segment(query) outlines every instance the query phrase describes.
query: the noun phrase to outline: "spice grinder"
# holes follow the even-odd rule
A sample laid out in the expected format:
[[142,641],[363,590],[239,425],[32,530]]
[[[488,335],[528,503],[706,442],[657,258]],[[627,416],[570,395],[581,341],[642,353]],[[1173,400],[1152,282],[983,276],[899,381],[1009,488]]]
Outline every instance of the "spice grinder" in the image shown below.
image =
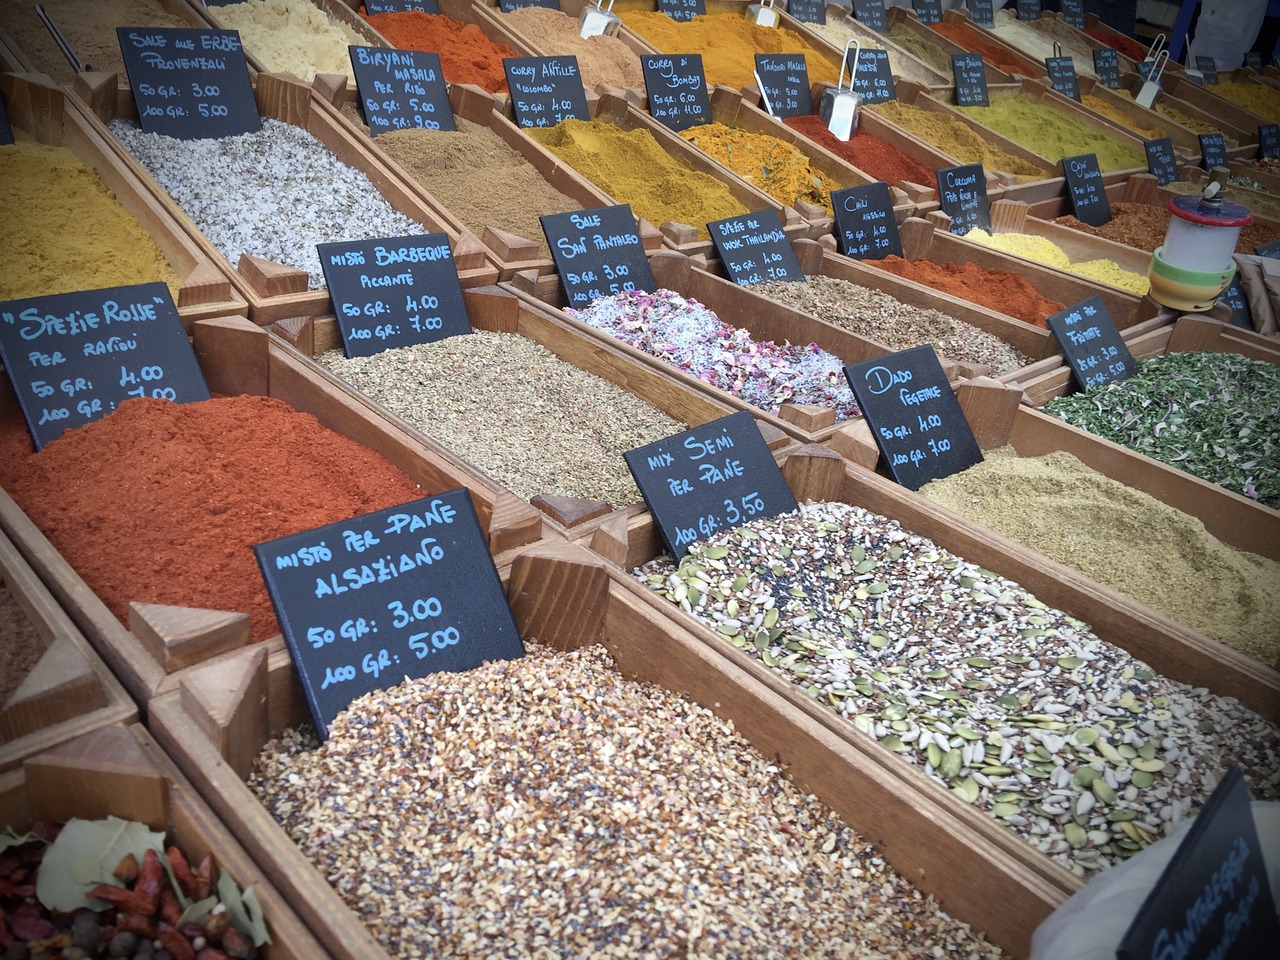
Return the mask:
[[1229,173],[1225,168],[1215,168],[1214,177],[1202,195],[1176,196],[1169,201],[1168,208],[1172,214],[1164,243],[1153,252],[1148,274],[1153,299],[1165,306],[1184,311],[1199,312],[1210,310],[1232,280],[1236,267],[1232,256],[1241,231],[1252,219],[1251,213],[1245,206],[1221,199],[1222,184]]

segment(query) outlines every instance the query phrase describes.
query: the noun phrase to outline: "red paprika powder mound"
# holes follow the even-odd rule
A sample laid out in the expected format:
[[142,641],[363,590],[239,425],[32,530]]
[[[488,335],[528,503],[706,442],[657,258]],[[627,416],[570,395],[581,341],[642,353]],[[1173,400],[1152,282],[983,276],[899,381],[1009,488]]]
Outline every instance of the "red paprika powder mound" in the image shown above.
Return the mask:
[[1147,49],[1137,42],[1127,37],[1120,36],[1097,28],[1085,28],[1084,32],[1088,36],[1117,50],[1124,55],[1135,61],[1141,61],[1146,57]]
[[101,420],[70,431],[35,454],[21,416],[0,417],[0,483],[118,619],[126,624],[130,601],[247,612],[254,642],[280,632],[251,545],[406,502],[425,495],[407,475],[376,453],[320,425],[317,420],[271,397],[238,396],[182,405],[155,399],[130,399]]
[[895,255],[879,260],[868,260],[863,262],[946,293],[1042,328],[1047,328],[1046,317],[1066,308],[1064,304],[1041,296],[1026,278],[1008,271],[984,269],[973,263],[937,263],[927,260],[908,261]]
[[932,25],[932,29],[968,51],[983,53],[985,63],[991,64],[1008,73],[1026,74],[1026,69],[1006,48],[983,39],[977,35],[977,28],[971,28],[964,23],[940,22]]
[[467,83],[476,85],[491,93],[507,92],[503,62],[503,57],[516,57],[521,55],[509,46],[490,40],[476,25],[418,11],[397,12],[368,15],[362,5],[360,15],[396,48],[434,52],[439,55],[445,80],[450,83]]
[[933,172],[891,144],[872,134],[860,131],[846,143],[836,138],[818,116],[810,114],[790,116],[784,122],[790,127],[877,179],[892,184],[905,181],[928,186],[935,183]]

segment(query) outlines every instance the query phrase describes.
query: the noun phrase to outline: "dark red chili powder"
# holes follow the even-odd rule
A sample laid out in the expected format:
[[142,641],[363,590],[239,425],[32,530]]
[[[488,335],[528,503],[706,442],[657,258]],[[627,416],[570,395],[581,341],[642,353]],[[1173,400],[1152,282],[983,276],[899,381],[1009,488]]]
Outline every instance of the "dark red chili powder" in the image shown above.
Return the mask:
[[491,93],[507,91],[502,58],[519,56],[518,52],[506,45],[491,40],[474,24],[457,21],[443,15],[433,15],[418,11],[397,12],[368,15],[362,5],[360,15],[397,48],[438,53],[441,61],[441,69],[447,82],[474,84]]
[[239,396],[182,405],[154,399],[130,399],[101,420],[68,432],[36,454],[21,416],[0,417],[0,483],[119,620],[126,624],[130,601],[247,612],[255,642],[280,632],[251,545],[406,502],[426,495],[403,472],[376,453],[320,425],[317,420],[271,397]]
[[964,23],[946,22],[932,24],[932,29],[968,51],[983,53],[985,63],[991,64],[1008,73],[1026,74],[1027,70],[1006,48],[981,38],[977,33],[977,28],[973,28]]
[[960,298],[1042,328],[1047,328],[1046,317],[1065,308],[1065,304],[1043,297],[1025,277],[1007,271],[984,269],[973,263],[937,263],[927,260],[908,261],[895,255],[879,260],[868,260],[863,262]]
[[1146,57],[1147,49],[1132,39],[1100,29],[1096,28],[1085,28],[1086,35],[1111,47],[1133,60],[1140,61]]
[[846,143],[834,136],[818,116],[810,114],[790,116],[784,122],[797,131],[877,179],[893,185],[903,180],[927,186],[934,185],[935,179],[932,171],[891,144],[872,134],[860,131]]

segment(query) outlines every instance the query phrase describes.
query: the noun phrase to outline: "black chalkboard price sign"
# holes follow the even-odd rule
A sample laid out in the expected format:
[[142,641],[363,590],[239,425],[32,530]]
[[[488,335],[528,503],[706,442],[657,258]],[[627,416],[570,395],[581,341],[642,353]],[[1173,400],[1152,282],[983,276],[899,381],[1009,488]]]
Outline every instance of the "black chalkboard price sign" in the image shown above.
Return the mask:
[[1201,149],[1201,165],[1207,172],[1217,166],[1228,166],[1229,160],[1226,149],[1223,134],[1219,132],[1205,134],[1199,134],[1198,138]]
[[364,0],[364,5],[368,14],[373,15],[384,13],[410,12],[415,11],[436,15],[440,13],[437,0]]
[[787,12],[798,21],[819,24],[826,24],[825,7],[825,0],[790,0],[787,4]]
[[0,145],[14,144],[14,136],[7,113],[7,110],[2,97],[0,97]]
[[990,106],[984,59],[981,53],[950,54],[954,83],[956,106]]
[[69,430],[100,419],[130,398],[158,398],[183,403],[210,399],[207,388],[167,286],[159,282],[0,302],[0,358],[8,374],[37,450]]
[[730,277],[736,284],[746,286],[769,281],[802,281],[804,275],[786,236],[777,212],[766,210],[707,223],[714,246]]
[[457,672],[480,666],[484,661],[520,658],[525,652],[467,489],[461,488],[253,546],[254,551],[319,734],[327,739],[329,724],[356,696],[435,672]]
[[1085,30],[1085,14],[1083,0],[1061,0],[1060,8],[1064,22],[1069,26],[1081,30]]
[[1232,312],[1229,320],[1229,324],[1248,330],[1255,330],[1251,309],[1237,273],[1218,300],[1229,306]]
[[1256,256],[1280,259],[1280,240],[1274,240],[1266,243],[1255,245],[1252,253]]
[[836,224],[836,234],[842,254],[860,260],[882,259],[888,256],[904,256],[896,220],[892,207],[892,198],[888,184],[882,180],[874,183],[834,191],[831,195]]
[[[852,87],[860,96],[863,104],[883,103],[896,99],[895,87],[887,52],[883,50],[864,49],[857,54],[857,70],[853,75]],[[846,60],[852,51],[846,50]]]
[[1260,52],[1256,51],[1249,51],[1245,53],[1244,62],[1244,66],[1257,73],[1263,72],[1263,60]]
[[658,10],[674,20],[685,22],[706,14],[705,0],[658,0]]
[[981,164],[970,164],[937,170],[935,174],[941,207],[951,220],[950,233],[962,235],[975,227],[990,231],[991,227],[990,207],[987,194],[984,169]]
[[912,7],[916,14],[917,21],[923,25],[931,25],[942,21],[942,14],[941,0],[912,0]]
[[1119,944],[1117,960],[1145,960],[1152,957],[1212,957],[1218,960],[1251,960],[1274,955],[1280,935],[1267,868],[1243,773],[1239,767],[1230,767],[1189,829]]
[[884,0],[853,0],[853,8],[856,20],[865,26],[879,33],[886,33],[888,29]]
[[678,561],[688,552],[689,544],[744,523],[796,511],[798,505],[750,413],[741,411],[625,453],[624,458],[661,533],[667,551]]
[[1061,162],[1073,214],[1084,223],[1097,227],[1111,220],[1112,216],[1109,200],[1095,153],[1062,158]]
[[1055,91],[1075,101],[1080,103],[1080,93],[1078,79],[1073,58],[1069,56],[1049,57],[1044,61],[1052,87]]
[[978,26],[989,28],[994,27],[994,13],[993,0],[966,0],[966,4],[970,17],[971,22]]
[[392,130],[407,129],[456,130],[438,55],[423,51],[355,46],[348,47],[366,122],[373,137]]
[[1164,185],[1177,180],[1179,175],[1178,164],[1170,137],[1148,139],[1143,142],[1149,172],[1155,176],[1159,185]]
[[711,121],[711,111],[701,54],[665,55],[643,55],[642,62],[650,114],[669,128],[677,132]]
[[790,54],[755,54],[756,69],[769,112],[774,116],[781,119],[800,114],[814,113],[806,61],[803,53]]
[[540,219],[569,307],[582,308],[601,297],[632,290],[653,291],[656,285],[639,236],[636,220],[628,204],[560,214],[542,215]]
[[1040,0],[1017,0],[1016,4],[1017,18],[1021,21],[1027,22],[1040,19],[1043,12]]
[[1135,67],[1140,77],[1144,79],[1149,79],[1154,65],[1152,61],[1148,61],[1144,60],[1135,62]]
[[1258,124],[1259,146],[1259,153],[1262,158],[1273,158],[1280,157],[1280,126],[1274,123]]
[[844,367],[845,376],[865,417],[892,478],[901,485],[915,491],[929,481],[950,475],[982,461],[983,456],[931,344],[924,345]]
[[472,332],[455,266],[445,233],[317,244],[316,247],[348,357],[373,355],[390,348],[425,343]]
[[1064,353],[1079,389],[1087,390],[1130,377],[1137,372],[1137,365],[1121,336],[1107,308],[1097,294],[1048,317],[1047,324]]
[[240,39],[237,31],[181,28],[119,27],[116,31],[142,130],[182,139],[221,138],[260,131],[261,124]]
[[1118,52],[1110,47],[1092,50],[1092,55],[1095,75],[1100,83],[1109,89],[1117,89],[1120,85],[1120,80]]
[[507,13],[527,7],[544,7],[555,10],[559,10],[559,4],[558,0],[499,0],[499,5],[502,12]]
[[566,119],[591,120],[576,56],[568,55],[547,57],[504,58],[503,62],[511,100],[517,123],[520,127],[542,127],[553,126]]
[[1219,78],[1215,58],[1211,57],[1195,56],[1196,69],[1200,71],[1203,75],[1203,83],[1215,85],[1219,83]]

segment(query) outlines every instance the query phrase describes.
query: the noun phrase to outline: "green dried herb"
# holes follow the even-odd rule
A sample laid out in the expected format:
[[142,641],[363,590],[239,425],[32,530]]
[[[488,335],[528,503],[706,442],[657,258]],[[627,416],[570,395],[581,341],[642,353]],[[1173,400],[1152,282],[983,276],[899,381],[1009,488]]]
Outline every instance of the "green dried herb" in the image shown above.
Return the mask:
[[1057,398],[1043,407],[1044,412],[1104,438],[1272,507],[1280,509],[1280,367],[1236,354],[1203,352],[1171,354],[1142,362],[1137,375],[1096,390]]

